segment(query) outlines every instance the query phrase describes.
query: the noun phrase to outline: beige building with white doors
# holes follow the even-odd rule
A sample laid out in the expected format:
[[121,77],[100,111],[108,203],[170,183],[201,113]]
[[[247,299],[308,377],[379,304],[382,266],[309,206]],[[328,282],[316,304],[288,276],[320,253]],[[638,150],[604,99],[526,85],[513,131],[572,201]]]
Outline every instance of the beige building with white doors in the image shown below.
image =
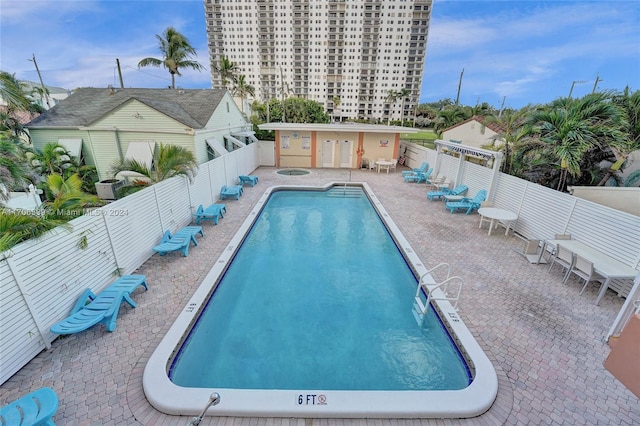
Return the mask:
[[275,150],[276,166],[280,168],[345,168],[356,169],[362,167],[365,159],[375,161],[381,159],[391,161],[399,158],[400,137],[401,133],[416,133],[418,129],[393,126],[363,124],[351,123],[347,124],[281,123],[266,123],[258,126],[263,130],[274,130],[276,136]]

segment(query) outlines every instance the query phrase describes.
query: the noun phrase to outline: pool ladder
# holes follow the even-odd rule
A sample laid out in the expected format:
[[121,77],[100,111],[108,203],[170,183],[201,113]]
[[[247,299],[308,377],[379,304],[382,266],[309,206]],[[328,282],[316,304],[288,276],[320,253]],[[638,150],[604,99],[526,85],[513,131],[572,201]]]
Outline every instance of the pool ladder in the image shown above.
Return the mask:
[[[464,283],[461,277],[457,276],[450,276],[451,268],[449,264],[444,263],[440,263],[423,274],[420,279],[416,292],[412,311],[419,325],[422,325],[432,300],[447,300],[452,304],[454,309],[457,309],[457,305]],[[441,267],[446,267],[446,279],[442,282],[431,284],[426,283],[425,278],[431,276],[430,273]],[[422,299],[423,295],[426,295],[426,301]]]

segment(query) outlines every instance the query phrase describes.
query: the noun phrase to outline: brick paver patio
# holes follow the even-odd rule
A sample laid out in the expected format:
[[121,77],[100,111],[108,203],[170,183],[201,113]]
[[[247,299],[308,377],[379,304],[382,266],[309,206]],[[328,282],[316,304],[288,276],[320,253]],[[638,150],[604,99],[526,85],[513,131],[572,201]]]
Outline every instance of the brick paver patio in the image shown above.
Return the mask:
[[450,263],[454,274],[463,277],[465,284],[459,306],[460,315],[496,368],[499,380],[498,398],[488,412],[476,418],[463,420],[386,420],[213,418],[208,416],[201,424],[246,425],[428,425],[463,424],[467,425],[528,424],[640,424],[640,401],[602,367],[610,349],[602,340],[624,301],[610,290],[598,308],[594,303],[598,286],[591,286],[579,297],[581,286],[572,278],[567,285],[560,284],[560,272],[548,273],[545,265],[531,265],[515,251],[522,248],[522,241],[498,231],[488,237],[486,229],[478,229],[478,215],[451,214],[438,202],[428,202],[425,184],[404,183],[399,173],[381,174],[367,171],[317,170],[306,176],[280,176],[271,168],[260,168],[256,172],[261,182],[254,188],[246,187],[242,199],[226,201],[228,212],[218,225],[203,223],[205,235],[185,259],[178,253],[162,257],[154,256],[135,272],[147,275],[150,291],[137,290],[133,297],[139,305],[135,310],[124,304],[121,308],[116,332],[109,333],[100,325],[80,334],[57,339],[50,350],[43,352],[0,387],[0,403],[4,404],[43,385],[53,387],[60,398],[60,406],[53,420],[59,425],[186,425],[189,418],[164,415],[149,405],[142,390],[142,375],[147,359],[265,189],[276,184],[323,184],[330,181],[363,181],[369,184],[425,264]]

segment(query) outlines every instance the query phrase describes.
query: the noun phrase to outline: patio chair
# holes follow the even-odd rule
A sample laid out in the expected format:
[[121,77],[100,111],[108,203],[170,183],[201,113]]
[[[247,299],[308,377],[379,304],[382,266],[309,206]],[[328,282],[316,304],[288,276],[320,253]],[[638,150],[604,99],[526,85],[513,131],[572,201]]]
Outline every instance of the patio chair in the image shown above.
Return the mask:
[[[524,239],[524,244],[523,248],[521,252],[515,251],[527,259],[531,264],[547,263],[542,257],[540,250],[542,243],[542,241],[538,239]],[[522,238],[517,234],[513,234],[516,236]]]
[[435,189],[436,189],[438,184],[439,185],[446,183],[447,181],[446,177],[443,175],[438,175],[435,177],[428,177],[428,178],[425,183]]
[[111,332],[115,330],[118,313],[121,303],[126,301],[133,309],[138,305],[131,299],[130,294],[139,286],[143,286],[147,291],[148,288],[145,275],[128,275],[120,278],[96,295],[88,288],[83,292],[77,300],[68,317],[52,326],[49,331],[58,334],[73,334],[84,331],[93,326],[99,323],[105,324],[107,331]]
[[485,190],[480,190],[473,198],[469,198],[465,197],[459,201],[447,201],[445,204],[445,208],[449,210],[453,213],[457,210],[466,210],[467,215],[471,213],[471,212],[480,208],[482,202],[486,199],[487,191]]
[[581,290],[580,295],[582,295],[585,290],[587,286],[590,282],[596,282],[601,281],[607,278],[603,276],[594,271],[594,267],[592,262],[579,255],[575,255],[574,263],[569,272],[566,280],[568,281],[569,278],[573,273],[581,279],[585,281],[584,285]]
[[199,225],[202,220],[213,220],[216,225],[218,224],[219,218],[223,218],[226,211],[226,204],[211,204],[204,210],[203,205],[199,205],[194,215],[195,219],[195,223]]
[[254,175],[240,175],[239,178],[239,184],[241,185],[248,184],[252,187],[254,187],[258,182],[258,176]]
[[561,282],[564,283],[567,281],[572,268],[573,268],[575,261],[575,257],[574,253],[567,249],[562,245],[558,244],[554,253],[550,260],[550,266],[548,272],[550,273],[554,265],[560,265],[563,269],[564,274]]
[[447,188],[443,188],[439,190],[435,191],[431,191],[427,192],[427,196],[430,201],[437,200],[442,200],[445,195],[455,195],[453,196],[463,195],[467,192],[468,186],[463,184],[459,185],[452,189]]
[[174,251],[182,251],[184,257],[188,256],[188,251],[191,241],[191,236],[184,236],[178,237],[172,236],[169,230],[166,230],[160,243],[152,248],[161,256]]
[[394,159],[393,158],[392,163],[388,168],[394,172],[396,171],[396,168],[398,163],[398,159]]
[[433,172],[433,168],[429,168],[426,172],[418,172],[411,174],[407,174],[403,176],[405,182],[414,182],[416,183],[427,182],[427,181],[429,177]]
[[242,190],[242,186],[239,185],[227,187],[226,185],[223,185],[221,189],[220,196],[221,199],[223,200],[228,197],[235,197],[238,201],[242,194],[243,188]]
[[377,167],[374,160],[372,159],[367,159],[367,166],[370,171],[373,170],[377,170]]
[[428,168],[428,164],[427,162],[423,162],[421,166],[418,168],[413,168],[412,170],[406,171],[402,171],[402,176],[419,173],[424,173]]
[[52,417],[56,412],[59,404],[57,395],[53,389],[48,387],[43,387],[27,394],[12,402],[0,408],[0,424],[11,426],[44,425],[51,426],[55,426]]

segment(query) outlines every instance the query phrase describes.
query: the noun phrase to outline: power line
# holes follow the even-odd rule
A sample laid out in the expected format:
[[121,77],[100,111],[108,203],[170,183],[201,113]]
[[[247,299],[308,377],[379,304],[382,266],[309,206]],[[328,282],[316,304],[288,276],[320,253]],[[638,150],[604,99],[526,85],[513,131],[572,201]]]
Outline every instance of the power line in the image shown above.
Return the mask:
[[160,79],[171,81],[171,79],[169,78],[155,75],[130,66],[125,66],[125,68],[128,68],[141,73],[154,77]]

